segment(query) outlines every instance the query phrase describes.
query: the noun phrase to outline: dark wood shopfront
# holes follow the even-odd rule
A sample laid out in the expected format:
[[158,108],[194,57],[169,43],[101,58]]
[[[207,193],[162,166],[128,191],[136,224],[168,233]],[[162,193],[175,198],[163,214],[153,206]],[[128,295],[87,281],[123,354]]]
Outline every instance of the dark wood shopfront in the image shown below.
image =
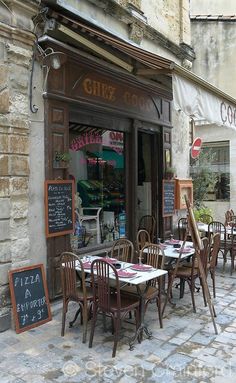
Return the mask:
[[[166,161],[170,161],[171,135],[171,95],[168,91],[153,84],[143,82],[133,75],[128,75],[117,70],[113,71],[106,65],[100,66],[93,60],[89,60],[72,52],[64,51],[67,55],[67,62],[58,70],[50,69],[45,97],[45,157],[46,179],[68,179],[69,175],[67,165],[55,166],[55,153],[67,153],[69,149],[69,133],[73,123],[79,126],[89,126],[123,132],[125,136],[125,160],[126,176],[125,183],[126,195],[127,237],[133,241],[135,240],[138,221],[137,211],[138,203],[137,191],[139,182],[141,145],[142,140],[149,143],[150,149],[151,173],[150,173],[152,189],[151,213],[156,217],[158,224],[157,236],[164,236],[171,228],[172,221],[170,217],[162,218],[162,179]],[[70,248],[70,242],[68,234],[47,239],[48,263],[48,281],[50,298],[56,298],[60,293],[58,262],[59,256],[62,251]]]

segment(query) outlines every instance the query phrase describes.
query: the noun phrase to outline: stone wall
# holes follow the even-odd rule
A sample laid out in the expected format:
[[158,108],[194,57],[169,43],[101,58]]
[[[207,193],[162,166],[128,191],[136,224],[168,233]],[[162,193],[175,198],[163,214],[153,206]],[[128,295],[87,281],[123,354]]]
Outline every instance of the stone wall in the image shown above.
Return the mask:
[[0,3],[0,331],[3,331],[10,326],[10,302],[8,282],[8,270],[29,263],[30,253],[28,220],[29,202],[29,133],[30,129],[29,112],[29,77],[32,54],[32,47],[36,36],[29,31],[32,26],[30,15],[35,14],[35,7],[30,8],[31,2],[25,1],[24,6],[20,7],[17,1]]

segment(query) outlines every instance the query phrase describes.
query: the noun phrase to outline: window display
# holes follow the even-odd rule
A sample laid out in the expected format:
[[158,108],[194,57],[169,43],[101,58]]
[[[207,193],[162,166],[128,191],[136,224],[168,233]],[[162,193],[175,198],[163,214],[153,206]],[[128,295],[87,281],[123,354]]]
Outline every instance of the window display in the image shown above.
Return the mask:
[[[100,129],[89,127],[84,127],[70,133],[70,153],[71,157],[70,174],[74,180],[77,193],[76,200],[80,200],[80,207],[76,209],[77,227],[77,233],[83,233],[83,239],[79,238],[78,247],[91,246],[97,243],[109,242],[125,236],[126,230],[125,226],[126,222],[125,215],[125,180],[124,157],[124,135],[122,132]],[[84,227],[79,231],[78,226]],[[74,238],[75,240],[77,235],[75,232]],[[94,218],[89,219],[92,215]]]

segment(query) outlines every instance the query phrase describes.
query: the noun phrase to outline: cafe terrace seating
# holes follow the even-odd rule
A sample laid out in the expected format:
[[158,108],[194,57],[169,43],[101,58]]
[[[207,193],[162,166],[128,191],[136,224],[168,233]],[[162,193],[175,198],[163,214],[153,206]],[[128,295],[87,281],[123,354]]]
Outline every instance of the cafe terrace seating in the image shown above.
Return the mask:
[[137,245],[137,253],[138,257],[140,257],[140,253],[142,249],[145,245],[146,244],[151,242],[150,235],[148,231],[144,229],[139,229],[141,230],[138,230],[136,241]]
[[148,232],[150,236],[151,242],[154,242],[156,231],[155,233],[156,227],[156,220],[154,216],[152,215],[145,215],[140,218],[140,219],[138,227],[138,230],[143,229],[144,229]]
[[[121,290],[126,294],[138,297],[140,296],[140,292],[143,292],[145,289],[145,311],[146,311],[148,304],[155,300],[158,312],[160,327],[163,328],[162,314],[161,303],[161,294],[164,287],[164,277],[159,277],[148,282],[148,287],[146,284],[139,287],[140,291],[138,292],[136,286],[126,286]],[[141,250],[140,255],[140,259],[145,259],[144,268],[146,264],[158,269],[164,269],[165,261],[165,256],[163,251],[159,245],[151,243],[146,243]],[[140,263],[140,268],[142,265]]]
[[207,264],[207,273],[211,273],[210,274],[212,280],[213,288],[213,296],[215,299],[216,295],[215,273],[217,262],[217,258],[220,247],[220,233],[214,233],[212,237],[212,248],[209,254],[209,256]]
[[226,227],[222,222],[218,221],[212,221],[208,226],[208,236],[210,244],[212,243],[212,237],[214,233],[220,233],[220,250],[218,250],[222,253],[223,259],[223,270],[225,270],[225,265],[227,261],[227,254],[230,250],[232,245],[231,240],[228,240],[227,237]]
[[[83,264],[81,260],[78,256],[73,253],[69,252],[62,252],[60,259],[60,267],[61,281],[63,300],[62,319],[61,336],[64,336],[65,329],[66,315],[68,310],[68,306],[70,302],[77,302],[79,306],[79,310],[77,310],[73,321],[70,322],[70,327],[72,327],[78,316],[80,311],[81,317],[81,325],[83,322],[83,343],[87,342],[86,341],[87,327],[88,317],[88,313],[91,309],[92,299],[93,301],[93,296],[91,287],[86,286],[84,269]],[[80,278],[77,277],[76,267],[76,263],[80,265]]]
[[116,258],[118,261],[129,262],[133,263],[134,253],[134,248],[133,243],[129,240],[125,238],[120,238],[114,243],[111,249],[111,256],[112,258]]
[[[202,282],[199,265],[197,259],[196,254],[192,255],[192,260],[190,264],[190,268],[185,266],[187,265],[179,266],[179,262],[176,263],[176,268],[170,271],[168,277],[168,290],[167,294],[172,297],[172,289],[173,283],[175,278],[180,278],[180,286],[184,286],[185,282],[189,283],[188,284],[190,289],[193,308],[193,311],[196,312],[195,300],[194,296],[195,286],[196,280],[199,278],[202,286]],[[203,247],[200,251],[200,259],[206,276],[206,270],[209,251],[209,243],[208,238],[202,238]],[[204,288],[203,291],[203,295],[205,306],[206,304],[206,299],[204,295]],[[182,290],[181,295],[184,294]],[[179,260],[181,260],[181,256]],[[164,312],[164,307],[163,310]]]
[[[110,263],[109,263],[104,259],[97,259],[92,262],[91,269],[91,275],[93,291],[93,299],[94,305],[89,345],[90,349],[92,347],[98,312],[111,317],[114,331],[114,342],[112,354],[112,357],[115,357],[120,331],[122,321],[131,311],[135,311],[136,327],[137,329],[139,323],[140,298],[136,296],[128,296],[127,294],[123,294],[120,290],[120,283],[116,268]],[[113,274],[115,278],[110,284],[110,275]]]

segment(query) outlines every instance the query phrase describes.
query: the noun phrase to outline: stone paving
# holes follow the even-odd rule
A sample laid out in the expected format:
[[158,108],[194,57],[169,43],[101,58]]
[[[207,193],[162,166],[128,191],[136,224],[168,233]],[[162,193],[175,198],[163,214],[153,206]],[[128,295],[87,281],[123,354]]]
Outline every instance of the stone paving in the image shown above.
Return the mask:
[[[229,265],[224,274],[219,263],[217,275],[217,297],[214,301],[217,316],[216,321],[219,335],[215,334],[208,307],[204,307],[202,293],[195,293],[197,309],[197,313],[193,314],[190,293],[186,285],[184,298],[179,300],[179,289],[173,289],[173,301],[177,304],[174,308],[168,304],[164,317],[164,328],[160,330],[157,312],[155,304],[149,304],[146,315],[146,321],[153,334],[152,340],[144,339],[142,343],[135,345],[134,351],[129,351],[129,339],[133,335],[135,327],[130,323],[124,323],[115,359],[111,357],[113,343],[110,330],[104,333],[101,319],[95,331],[93,347],[89,350],[88,345],[81,342],[82,336],[80,321],[72,328],[68,328],[68,320],[73,317],[75,307],[71,303],[64,338],[60,336],[61,322],[61,303],[52,304],[53,318],[50,322],[17,335],[13,329],[0,334],[0,347],[1,351],[0,366],[0,383],[19,383],[30,382],[34,383],[49,382],[67,383],[85,382],[154,383],[190,382],[195,383],[236,383],[236,271],[234,276],[229,276]],[[89,339],[90,324],[88,334]]]

